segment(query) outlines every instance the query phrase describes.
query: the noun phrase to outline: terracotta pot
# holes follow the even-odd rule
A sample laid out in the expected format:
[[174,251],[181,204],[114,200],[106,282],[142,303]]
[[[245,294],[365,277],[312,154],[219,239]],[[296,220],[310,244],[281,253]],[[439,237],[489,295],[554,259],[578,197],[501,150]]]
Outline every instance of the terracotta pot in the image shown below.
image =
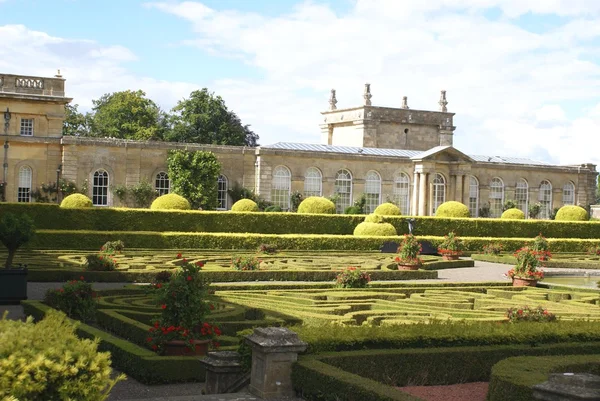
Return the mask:
[[397,266],[398,270],[417,270],[419,269],[421,265],[415,264],[398,264]]
[[513,286],[518,287],[524,287],[522,286],[529,287],[536,287],[538,279],[532,279],[515,277],[512,279],[513,285]]
[[173,340],[165,343],[164,348],[164,356],[203,356],[207,354],[210,342],[210,340],[193,340],[195,351],[188,347],[187,342],[179,340]]
[[459,255],[443,255],[443,260],[451,261],[458,260],[459,260]]

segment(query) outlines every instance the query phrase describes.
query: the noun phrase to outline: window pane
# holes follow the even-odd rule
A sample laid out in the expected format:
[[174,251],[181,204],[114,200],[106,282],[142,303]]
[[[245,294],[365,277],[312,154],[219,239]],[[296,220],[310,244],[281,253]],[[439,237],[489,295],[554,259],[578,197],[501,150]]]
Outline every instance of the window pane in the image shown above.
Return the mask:
[[381,193],[381,179],[378,173],[373,171],[367,173],[365,181],[365,192],[366,200],[364,213],[371,214],[380,203]]
[[517,183],[515,190],[515,201],[519,209],[528,217],[528,185],[525,180],[521,179]]
[[19,175],[17,197],[17,202],[31,202],[31,197],[32,175],[32,170],[29,166],[24,166],[19,169]]
[[471,176],[469,183],[469,209],[471,217],[478,217],[479,193],[479,186],[478,181],[475,177]]
[[395,177],[393,191],[393,197],[396,204],[400,209],[402,215],[410,215],[410,182],[409,177],[406,173],[401,173]]
[[228,182],[226,177],[221,175],[218,179],[218,205],[217,210],[228,210],[227,199]]
[[33,126],[34,120],[32,119],[21,119],[20,134],[22,136],[33,136]]
[[549,181],[543,180],[540,186],[539,195],[539,201],[542,206],[540,213],[540,219],[549,219],[552,209],[552,186]]
[[312,167],[307,170],[305,175],[304,186],[304,197],[315,196],[322,196],[322,177],[321,172],[316,168]]
[[500,217],[503,211],[504,193],[504,185],[501,179],[495,178],[491,180],[489,197],[490,209],[490,217],[496,218]]
[[338,195],[338,200],[336,204],[336,213],[343,213],[347,207],[351,206],[352,196],[352,176],[348,170],[341,170],[336,173],[335,190],[335,194]]
[[94,172],[92,192],[92,199],[93,205],[100,206],[104,206],[108,205],[108,197],[109,179],[108,172],[101,170]]
[[271,200],[275,206],[276,205],[280,207],[284,210],[289,210],[290,204],[291,175],[290,171],[285,167],[280,165],[274,169],[273,175],[271,195]]
[[435,215],[436,210],[441,204],[445,202],[445,181],[444,177],[440,174],[435,174],[434,178],[432,182],[433,186],[433,215]]
[[569,182],[564,185],[563,190],[563,204],[566,205],[573,205],[575,204],[574,185],[573,183]]
[[157,174],[155,181],[155,188],[158,195],[161,196],[169,193],[170,191],[170,181],[167,173],[165,172],[161,172]]

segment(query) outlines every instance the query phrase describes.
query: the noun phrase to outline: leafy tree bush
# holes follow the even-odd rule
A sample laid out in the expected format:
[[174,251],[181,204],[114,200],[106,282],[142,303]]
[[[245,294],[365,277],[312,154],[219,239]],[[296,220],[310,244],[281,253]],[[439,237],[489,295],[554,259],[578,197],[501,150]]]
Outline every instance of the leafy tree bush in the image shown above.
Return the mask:
[[183,197],[179,195],[173,193],[163,195],[155,199],[152,203],[150,208],[153,210],[190,210],[191,207],[189,202]]
[[122,374],[111,379],[110,352],[97,352],[99,340],[79,339],[75,333],[75,326],[71,324],[63,313],[51,310],[40,323],[34,324],[31,316],[24,322],[17,320],[0,319],[0,399],[11,396],[19,400],[61,400],[100,401],[105,400],[114,385],[126,377]]
[[217,193],[218,189],[218,178],[221,169],[221,165],[218,161],[215,155],[211,152],[200,151],[190,152],[178,150],[169,151],[167,160],[168,166],[168,174],[171,181],[171,189],[173,193],[180,195],[188,199],[193,209],[201,208],[207,210],[214,210],[218,205]]
[[72,280],[67,282],[60,289],[51,289],[46,292],[44,302],[50,306],[67,314],[71,318],[85,322],[95,320],[95,316],[97,304],[96,299],[96,294],[92,289],[91,283],[85,282],[84,278],[80,276],[80,280]]
[[354,236],[396,236],[397,232],[395,228],[392,224],[388,223],[376,223],[365,222],[358,224],[354,230]]
[[118,185],[113,188],[113,193],[119,198],[120,202],[127,206],[132,206],[136,208],[148,208],[151,204],[152,201],[157,195],[156,191],[150,183],[146,181],[142,181],[134,185],[128,186],[122,185]]
[[539,215],[541,211],[542,207],[541,203],[537,202],[539,203],[531,204],[529,205],[528,210],[529,214],[529,218],[536,219]]
[[589,216],[587,211],[583,208],[579,206],[571,205],[565,205],[559,209],[556,215],[555,219],[558,221],[585,221],[589,220]]
[[365,288],[371,280],[370,275],[366,272],[361,271],[358,267],[348,267],[337,275],[336,280],[336,287],[343,288]]
[[238,212],[258,212],[259,210],[257,203],[249,199],[241,199],[232,205],[231,211]]
[[276,205],[270,205],[272,206],[268,206],[263,210],[266,212],[282,212],[282,210],[280,206]]
[[384,203],[378,206],[374,211],[375,214],[380,215],[400,215],[401,213],[399,207],[392,203],[387,202],[389,203]]
[[302,193],[298,191],[294,191],[290,196],[290,211],[295,212],[297,212],[299,206],[303,199],[303,195]]
[[503,211],[509,210],[510,209],[517,208],[517,206],[516,201],[508,199],[510,200],[506,200],[503,205]]
[[470,217],[470,213],[468,207],[460,202],[453,201],[449,201],[441,204],[437,209],[435,213],[435,217],[454,217],[459,218],[461,217],[466,218]]
[[517,208],[511,208],[504,211],[501,216],[502,219],[525,219],[525,215],[524,212]]
[[85,195],[76,193],[68,196],[63,199],[61,203],[60,207],[67,208],[85,208],[93,206],[92,200]]
[[362,208],[358,206],[349,206],[344,210],[344,214],[363,214]]
[[115,270],[118,265],[112,254],[102,252],[98,254],[92,254],[86,255],[86,262],[85,266],[86,270],[95,271],[111,271]]
[[313,196],[307,198],[302,201],[298,207],[298,213],[303,213],[326,214],[335,214],[336,208],[334,202],[324,197],[319,197]]
[[27,214],[20,215],[16,215],[12,213],[5,213],[0,220],[0,242],[8,249],[8,255],[5,264],[5,268],[10,268],[14,259],[15,254],[20,247],[28,242],[35,234],[35,229],[33,221]]

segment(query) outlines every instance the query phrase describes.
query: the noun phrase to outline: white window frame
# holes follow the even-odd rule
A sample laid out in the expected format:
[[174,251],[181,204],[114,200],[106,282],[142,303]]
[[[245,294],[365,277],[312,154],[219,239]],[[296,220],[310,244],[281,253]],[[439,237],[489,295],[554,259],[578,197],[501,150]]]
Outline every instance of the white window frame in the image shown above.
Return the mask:
[[479,183],[478,179],[474,176],[469,176],[469,199],[468,201],[471,217],[479,217]]
[[573,182],[569,181],[563,185],[562,199],[563,205],[574,205],[575,203],[575,186]]
[[164,171],[158,172],[155,177],[155,190],[159,196],[165,195],[170,193],[170,180],[167,172]]
[[336,178],[334,187],[334,191],[335,195],[338,195],[338,199],[336,203],[336,213],[343,214],[346,208],[352,205],[352,193],[353,189],[352,180],[352,175],[350,171],[346,169],[340,169],[336,174]]
[[285,166],[279,165],[273,170],[271,192],[271,202],[275,205],[279,206],[283,210],[289,210],[290,206],[291,184],[291,171]]
[[527,181],[523,178],[516,182],[515,191],[515,202],[518,208],[528,217],[529,195],[529,186]]
[[552,193],[553,188],[551,182],[548,180],[544,180],[540,183],[538,200],[542,206],[541,208],[539,217],[542,219],[549,219],[552,211],[553,194]]
[[369,214],[374,212],[375,208],[381,204],[381,177],[379,173],[375,170],[371,170],[366,173],[365,179],[365,196],[366,200],[364,213]]
[[399,207],[402,215],[410,215],[410,178],[408,174],[401,172],[394,177],[393,197],[397,206]]
[[34,127],[35,119],[31,118],[21,118],[20,123],[20,136],[28,136],[26,137],[34,136]]
[[217,196],[218,203],[217,210],[228,210],[228,178],[223,175],[219,175],[218,179]]
[[432,211],[432,215],[435,215],[436,210],[441,204],[445,202],[446,196],[446,180],[444,176],[439,173],[435,173],[434,177],[432,181],[432,194],[433,200]]
[[102,169],[98,169],[93,173],[92,178],[92,201],[94,206],[109,206],[109,197],[110,175],[106,170]]
[[18,179],[17,202],[24,203],[30,203],[32,200],[31,195],[32,183],[33,171],[30,166],[21,166],[19,169]]
[[305,171],[304,188],[304,197],[317,196],[319,197],[322,196],[322,173],[318,168],[314,167],[310,167]]
[[503,212],[504,199],[505,193],[505,187],[504,183],[502,179],[498,177],[493,177],[490,183],[489,194],[490,213],[490,217],[495,218],[500,218]]

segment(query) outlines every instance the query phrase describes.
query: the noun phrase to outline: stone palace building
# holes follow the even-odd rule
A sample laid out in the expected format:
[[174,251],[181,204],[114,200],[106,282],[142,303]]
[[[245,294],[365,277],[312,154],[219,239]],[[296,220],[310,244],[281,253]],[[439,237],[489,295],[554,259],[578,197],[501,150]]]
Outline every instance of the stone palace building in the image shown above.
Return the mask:
[[406,215],[432,215],[443,201],[454,200],[467,204],[473,216],[478,216],[482,207],[489,207],[491,217],[499,217],[505,200],[513,200],[525,213],[531,203],[542,203],[541,217],[546,219],[554,208],[567,204],[587,206],[595,201],[597,166],[588,163],[562,166],[522,158],[468,155],[453,147],[454,113],[448,112],[445,90],[440,93],[439,112],[409,109],[405,96],[401,108],[378,107],[371,104],[370,85],[365,85],[364,104],[353,108],[337,109],[334,89],[321,124],[322,144],[278,143],[257,148],[61,136],[66,104],[72,101],[65,95],[65,79],[59,74],[51,78],[0,74],[0,116],[4,125],[3,183],[7,202],[32,202],[31,192],[43,184],[55,183],[58,177],[72,181],[79,187],[87,180],[90,196],[96,206],[120,206],[112,191],[115,185],[132,185],[144,180],[153,184],[160,194],[169,192],[166,158],[169,149],[205,150],[213,152],[222,163],[222,174],[219,180],[219,209],[226,210],[232,206],[226,190],[236,183],[251,190],[285,209],[289,208],[291,192],[299,191],[305,196],[338,196],[337,206],[340,213],[365,193],[367,213],[388,200],[396,203]]

